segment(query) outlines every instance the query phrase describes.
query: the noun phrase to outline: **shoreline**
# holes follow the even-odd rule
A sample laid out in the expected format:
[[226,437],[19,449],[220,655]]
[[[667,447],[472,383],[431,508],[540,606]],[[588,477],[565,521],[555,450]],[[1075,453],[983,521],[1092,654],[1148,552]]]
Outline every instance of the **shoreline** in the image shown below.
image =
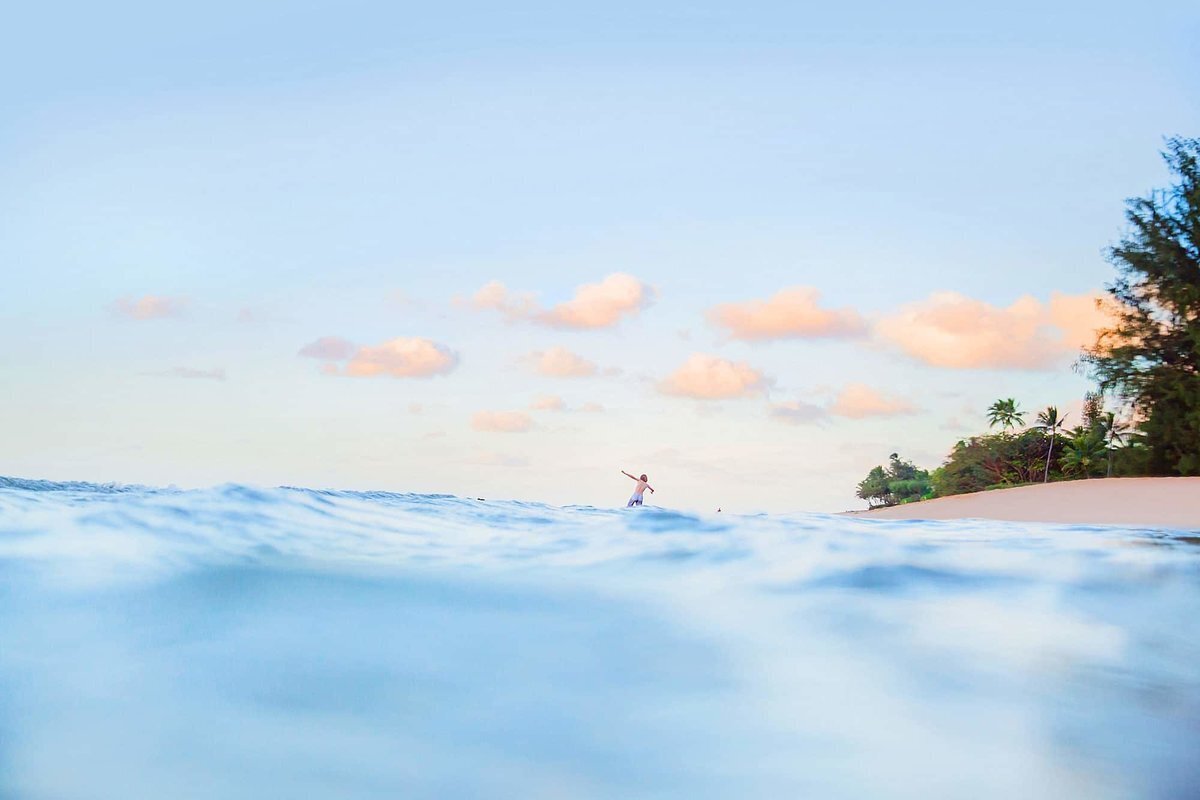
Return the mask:
[[862,519],[919,520],[989,519],[1003,521],[1155,527],[1194,531],[1200,531],[1200,477],[1134,477],[1130,478],[1096,478],[1023,486],[938,498],[900,505],[845,513]]

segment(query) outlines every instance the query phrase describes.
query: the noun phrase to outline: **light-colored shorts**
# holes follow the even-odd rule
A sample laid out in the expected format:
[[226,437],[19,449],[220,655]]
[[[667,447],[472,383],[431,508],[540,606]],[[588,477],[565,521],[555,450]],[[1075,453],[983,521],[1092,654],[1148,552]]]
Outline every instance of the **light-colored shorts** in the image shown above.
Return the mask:
[[643,495],[639,494],[633,494],[627,504],[627,507],[643,506]]

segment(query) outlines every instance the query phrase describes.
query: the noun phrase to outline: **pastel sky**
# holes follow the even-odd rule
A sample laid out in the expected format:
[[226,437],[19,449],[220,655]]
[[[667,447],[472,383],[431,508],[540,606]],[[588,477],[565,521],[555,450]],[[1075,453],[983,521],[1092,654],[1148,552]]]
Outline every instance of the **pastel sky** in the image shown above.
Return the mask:
[[742,511],[840,510],[858,506],[853,485],[893,450],[933,468],[958,437],[984,429],[983,408],[998,396],[1073,409],[1089,384],[1069,365],[1099,319],[1091,301],[1113,274],[1101,251],[1122,233],[1122,200],[1163,184],[1162,136],[1200,132],[1200,7],[1193,3],[552,3],[212,2],[187,6],[118,2],[25,4],[8,10],[0,78],[0,475],[193,486],[235,482],[426,492],[604,505],[622,504],[632,486],[619,469],[649,472],[661,506]]

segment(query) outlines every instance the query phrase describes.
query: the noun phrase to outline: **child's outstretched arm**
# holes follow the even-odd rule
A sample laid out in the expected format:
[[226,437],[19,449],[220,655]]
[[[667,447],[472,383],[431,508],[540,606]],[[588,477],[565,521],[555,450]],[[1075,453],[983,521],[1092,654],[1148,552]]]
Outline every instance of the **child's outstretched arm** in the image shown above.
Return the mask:
[[628,473],[623,470],[621,470],[622,474],[632,479],[636,480],[638,479],[634,476]]

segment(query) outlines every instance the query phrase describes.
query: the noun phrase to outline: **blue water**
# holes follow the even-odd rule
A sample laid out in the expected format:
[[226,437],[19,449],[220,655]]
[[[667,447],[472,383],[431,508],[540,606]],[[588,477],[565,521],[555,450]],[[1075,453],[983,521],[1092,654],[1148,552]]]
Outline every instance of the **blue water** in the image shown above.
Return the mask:
[[698,517],[652,508],[631,511],[464,499],[449,496],[226,487],[191,491],[0,479],[0,798],[775,798],[1184,798],[1200,796],[1200,540],[1184,532],[977,522],[891,522],[812,514]]

